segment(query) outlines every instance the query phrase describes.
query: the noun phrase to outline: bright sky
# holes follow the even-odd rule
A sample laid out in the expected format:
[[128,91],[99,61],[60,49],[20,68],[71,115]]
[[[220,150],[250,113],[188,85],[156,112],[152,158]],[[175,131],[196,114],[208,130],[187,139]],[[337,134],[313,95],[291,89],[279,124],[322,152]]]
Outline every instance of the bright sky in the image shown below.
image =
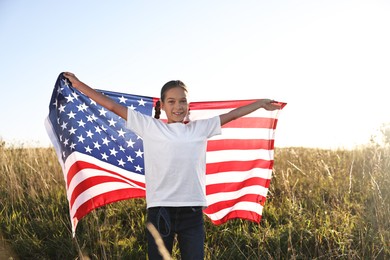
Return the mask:
[[249,0],[182,1],[176,0],[118,1],[86,0],[82,1],[20,0],[0,0],[0,86],[1,90],[0,115],[0,138],[8,143],[30,145],[51,145],[44,126],[44,120],[48,113],[49,102],[57,76],[64,71],[74,72],[82,81],[95,88],[128,93],[158,97],[161,86],[170,79],[181,79],[189,88],[191,101],[231,100],[236,99],[269,98],[289,103],[280,114],[275,143],[277,147],[295,146],[333,148],[350,148],[355,145],[368,143],[371,135],[384,123],[390,122],[390,103],[386,94],[390,85],[390,0],[313,0],[281,1]]

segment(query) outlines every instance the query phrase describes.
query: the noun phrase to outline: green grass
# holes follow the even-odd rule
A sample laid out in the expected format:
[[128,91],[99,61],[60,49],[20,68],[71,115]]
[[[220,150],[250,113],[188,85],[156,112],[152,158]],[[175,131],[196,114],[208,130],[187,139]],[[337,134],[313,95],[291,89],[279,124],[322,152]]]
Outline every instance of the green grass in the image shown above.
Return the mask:
[[[275,154],[274,174],[260,224],[239,220],[234,220],[220,226],[215,226],[206,219],[206,242],[205,247],[206,259],[390,259],[390,148],[369,146],[353,150],[328,150],[301,148],[276,148]],[[6,148],[2,145],[0,150],[0,231],[20,259],[73,259],[85,257],[92,259],[146,259],[145,202],[141,199],[128,200],[108,205],[94,211],[80,221],[77,228],[76,239],[72,239],[64,179],[53,148]],[[179,259],[177,246],[172,257]]]

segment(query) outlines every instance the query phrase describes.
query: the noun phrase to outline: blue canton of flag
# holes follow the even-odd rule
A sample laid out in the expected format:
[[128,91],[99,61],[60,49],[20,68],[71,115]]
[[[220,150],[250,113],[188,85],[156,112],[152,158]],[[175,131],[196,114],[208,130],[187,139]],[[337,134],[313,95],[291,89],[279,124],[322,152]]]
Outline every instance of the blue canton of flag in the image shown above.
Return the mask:
[[[62,160],[65,161],[69,155],[75,151],[93,156],[93,157],[133,172],[141,174],[144,174],[143,146],[142,139],[134,133],[127,129],[125,125],[125,120],[112,112],[107,110],[72,87],[66,78],[61,75],[56,84],[57,88],[53,93],[49,118],[56,134],[62,155]],[[153,109],[153,98],[142,96],[125,94],[98,90],[100,92],[107,95],[118,103],[124,105],[147,115],[152,115]]]

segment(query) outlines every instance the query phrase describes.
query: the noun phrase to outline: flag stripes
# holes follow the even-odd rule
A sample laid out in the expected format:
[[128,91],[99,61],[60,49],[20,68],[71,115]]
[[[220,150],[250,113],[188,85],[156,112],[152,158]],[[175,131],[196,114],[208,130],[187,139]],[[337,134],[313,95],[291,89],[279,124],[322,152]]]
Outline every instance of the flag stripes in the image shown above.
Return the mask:
[[[257,222],[261,219],[262,211],[270,183],[274,157],[274,137],[278,119],[278,111],[267,111],[262,108],[243,117],[239,118],[224,125],[222,131],[222,135],[211,138],[208,142],[206,160],[206,191],[208,206],[204,212],[214,224],[221,224],[233,218],[240,218]],[[235,108],[254,102],[254,99],[244,101],[237,101],[201,102],[191,105],[190,117],[192,120],[205,118],[211,115],[217,115],[228,112]],[[286,104],[280,103],[281,109]]]

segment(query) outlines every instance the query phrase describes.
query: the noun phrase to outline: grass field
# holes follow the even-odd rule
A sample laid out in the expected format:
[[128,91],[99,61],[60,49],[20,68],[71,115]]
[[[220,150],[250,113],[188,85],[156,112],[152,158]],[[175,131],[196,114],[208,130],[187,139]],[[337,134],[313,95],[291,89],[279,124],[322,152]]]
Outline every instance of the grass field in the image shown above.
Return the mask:
[[[215,226],[206,220],[206,259],[390,259],[390,149],[373,145],[353,150],[328,150],[301,148],[276,148],[275,155],[274,173],[268,197],[260,224],[239,220],[235,220],[220,226]],[[7,148],[0,144],[0,232],[6,242],[20,259],[75,259],[79,258],[100,259],[146,259],[145,214],[145,202],[141,199],[128,200],[108,205],[92,212],[79,222],[75,240],[71,235],[68,207],[63,176],[53,148]],[[177,247],[172,257],[179,259]]]

